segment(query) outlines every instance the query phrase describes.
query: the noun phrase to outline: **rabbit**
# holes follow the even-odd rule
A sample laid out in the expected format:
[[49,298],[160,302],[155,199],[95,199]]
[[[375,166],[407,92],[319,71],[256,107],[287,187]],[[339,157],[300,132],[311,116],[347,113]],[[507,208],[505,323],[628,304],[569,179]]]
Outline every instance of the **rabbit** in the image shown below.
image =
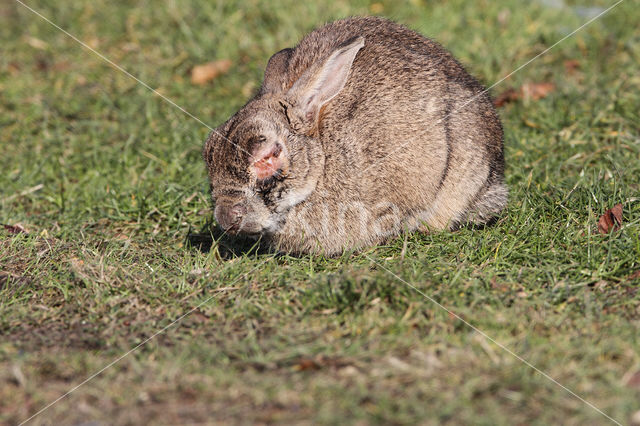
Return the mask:
[[321,254],[332,256],[378,244],[405,231],[453,230],[464,224],[484,224],[496,218],[506,206],[508,191],[504,181],[503,129],[490,97],[480,83],[466,72],[460,63],[439,44],[395,22],[379,17],[352,17],[327,24],[304,37],[296,47],[279,51],[268,60],[262,85],[254,98],[210,134],[204,145],[203,155],[208,171],[216,221],[228,233],[261,237],[273,250],[294,254]]

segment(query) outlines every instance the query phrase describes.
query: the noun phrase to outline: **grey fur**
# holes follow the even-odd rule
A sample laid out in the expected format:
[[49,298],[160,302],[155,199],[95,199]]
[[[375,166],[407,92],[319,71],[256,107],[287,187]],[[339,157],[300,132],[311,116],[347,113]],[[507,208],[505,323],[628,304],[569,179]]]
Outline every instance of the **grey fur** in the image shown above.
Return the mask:
[[483,87],[439,44],[389,20],[373,17],[357,17],[333,22],[308,34],[295,48],[279,51],[269,60],[260,92],[208,138],[203,151],[209,174],[217,221],[229,231],[260,235],[276,249],[294,253],[322,252],[329,255],[382,242],[404,230],[449,229],[468,222],[483,224],[497,216],[507,204],[507,189],[504,183],[503,132],[497,113]]

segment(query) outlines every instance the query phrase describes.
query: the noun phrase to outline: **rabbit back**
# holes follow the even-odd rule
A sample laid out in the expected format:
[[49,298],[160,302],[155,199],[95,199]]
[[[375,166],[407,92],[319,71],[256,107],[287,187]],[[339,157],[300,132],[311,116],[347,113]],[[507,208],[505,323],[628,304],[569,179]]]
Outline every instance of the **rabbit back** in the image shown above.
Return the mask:
[[436,42],[402,26],[381,18],[367,17],[336,21],[309,34],[290,52],[279,76],[282,90],[289,89],[308,68],[354,37],[364,37],[365,45],[354,59],[346,87],[322,110],[316,135],[321,141],[326,156],[324,178],[317,191],[324,194],[324,203],[345,204],[357,199],[360,208],[366,208],[384,201],[394,205],[398,220],[379,235],[367,235],[368,243],[404,228],[414,229],[424,225],[436,229],[453,228],[464,222],[484,223],[501,211],[506,203],[507,191],[504,183],[503,134],[500,121],[489,96],[479,82],[469,74],[453,56]]

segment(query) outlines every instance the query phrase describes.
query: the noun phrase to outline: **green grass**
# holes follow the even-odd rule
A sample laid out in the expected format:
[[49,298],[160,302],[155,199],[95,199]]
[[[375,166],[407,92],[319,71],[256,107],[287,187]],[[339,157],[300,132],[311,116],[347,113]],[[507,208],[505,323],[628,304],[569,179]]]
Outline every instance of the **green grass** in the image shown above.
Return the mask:
[[[207,250],[197,248],[212,219],[206,174],[200,151],[208,130],[19,5],[8,0],[0,8],[0,224],[22,224],[29,233],[14,235],[0,229],[0,423],[17,424],[116,358],[194,308],[194,312],[34,419],[35,424],[72,424],[90,420],[112,424],[219,422],[419,423],[482,424],[601,424],[607,419],[389,274],[385,267],[621,422],[628,423],[639,407],[640,388],[626,384],[640,368],[640,279],[632,275],[640,269],[640,77],[640,10],[629,0],[493,89],[493,95],[528,82],[554,82],[557,89],[543,100],[520,100],[501,107],[506,139],[507,178],[511,193],[508,209],[495,225],[486,229],[401,236],[385,245],[331,259],[316,256],[299,258],[236,250],[231,240]],[[324,22],[349,15],[382,13],[442,42],[486,85],[492,84],[588,20],[577,6],[595,6],[585,2],[555,9],[550,2],[485,1],[333,2],[182,1],[168,2],[93,1],[49,2],[32,0],[27,3],[210,125],[218,125],[242,105],[258,86],[268,57]],[[192,86],[188,73],[194,65],[224,57],[234,61],[231,71],[205,86]],[[599,215],[617,203],[625,203],[622,230],[602,237],[595,226]],[[577,60],[580,67],[571,74],[565,68],[566,60]]]

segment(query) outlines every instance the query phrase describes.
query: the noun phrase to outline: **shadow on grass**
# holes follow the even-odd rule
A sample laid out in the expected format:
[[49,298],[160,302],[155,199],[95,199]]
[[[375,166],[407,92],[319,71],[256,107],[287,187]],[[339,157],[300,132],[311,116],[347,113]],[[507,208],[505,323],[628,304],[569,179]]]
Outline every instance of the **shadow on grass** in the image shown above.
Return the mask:
[[[186,236],[187,245],[198,250],[203,253],[209,253],[213,250],[217,250],[221,258],[225,260],[229,260],[238,257],[252,255],[275,254],[277,257],[283,254],[273,250],[262,240],[242,235],[231,235],[227,233],[218,225],[208,221],[199,232],[189,231]],[[450,231],[454,232],[466,229],[480,231],[494,226],[499,222],[500,217],[493,217],[485,223],[480,224],[469,222],[458,224]],[[355,253],[363,251],[371,247],[363,247],[356,250],[346,250]],[[388,239],[391,240],[398,238],[397,236],[393,236]],[[297,258],[298,255],[291,255]]]
[[484,223],[464,222],[455,224],[451,229],[452,232],[458,231],[462,229],[467,229],[477,231],[484,230],[488,228],[493,227],[499,220],[501,216],[494,216]]
[[218,225],[212,223],[208,223],[198,232],[189,231],[186,237],[188,245],[204,253],[208,253],[214,250],[218,251],[222,259],[226,260],[247,255],[273,254],[273,250],[271,250],[260,240],[245,236],[238,235],[234,236],[227,233]]

